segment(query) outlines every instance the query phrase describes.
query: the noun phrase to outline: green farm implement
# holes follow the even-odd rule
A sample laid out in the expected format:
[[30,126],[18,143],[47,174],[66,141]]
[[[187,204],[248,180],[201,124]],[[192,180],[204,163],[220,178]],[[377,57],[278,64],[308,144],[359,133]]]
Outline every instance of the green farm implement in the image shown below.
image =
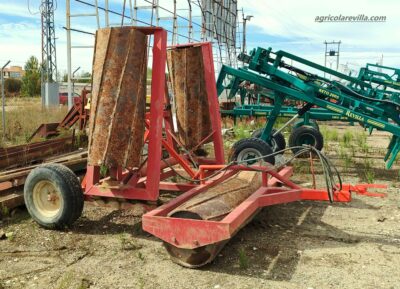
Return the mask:
[[[375,129],[390,132],[392,136],[385,159],[387,169],[392,166],[400,149],[400,120],[399,115],[400,105],[397,100],[398,96],[397,86],[399,73],[395,70],[393,76],[377,71],[372,72],[370,65],[356,78],[325,67],[284,51],[272,52],[272,49],[256,48],[249,55],[243,54],[239,55],[239,59],[248,65],[246,67],[237,69],[223,65],[217,81],[217,88],[219,96],[226,90],[229,99],[240,91],[241,83],[246,82],[259,86],[268,92],[273,104],[260,107],[256,107],[252,105],[243,108],[242,115],[268,115],[268,120],[263,130],[255,136],[273,146],[275,151],[280,150],[284,147],[281,132],[285,127],[295,122],[298,118],[306,116],[306,120],[294,129],[289,139],[289,143],[295,153],[299,150],[298,146],[309,144],[321,150],[323,145],[323,138],[317,127],[306,123],[308,119],[334,119],[357,122],[371,130]],[[273,128],[277,117],[293,115],[289,121],[277,130]],[[302,103],[301,107],[290,108],[286,104],[288,100]],[[329,76],[335,80],[316,74],[317,70]],[[297,63],[300,68],[288,63]],[[307,71],[303,68],[307,66]]]
[[[370,84],[373,88],[370,94],[374,97],[380,99],[388,99],[398,103],[400,102],[400,69],[398,69],[391,67],[368,63],[365,67],[361,68],[357,79],[365,82]],[[353,82],[348,87],[356,87]]]

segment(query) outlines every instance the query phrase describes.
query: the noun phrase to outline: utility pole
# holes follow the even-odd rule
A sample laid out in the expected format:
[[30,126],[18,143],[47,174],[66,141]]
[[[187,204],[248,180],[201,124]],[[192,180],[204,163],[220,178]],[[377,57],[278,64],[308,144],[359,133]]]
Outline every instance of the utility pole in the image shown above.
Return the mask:
[[42,89],[42,101],[46,106],[51,105],[58,105],[58,92],[57,75],[56,52],[55,23],[54,25],[54,0],[42,0],[40,8],[41,13],[42,35],[42,67],[41,71]]
[[2,96],[2,123],[3,137],[3,141],[5,138],[5,102],[4,85],[4,71],[5,67],[12,61],[9,60],[1,69],[1,78]]
[[246,22],[252,20],[250,19],[254,16],[250,15],[245,16],[243,10],[242,11],[243,28],[243,38],[242,53],[245,54],[246,52]]
[[[379,62],[377,64],[381,66],[383,66],[383,55],[382,53],[380,60],[379,58]],[[380,67],[376,70],[379,72],[382,72],[382,67]]]
[[72,71],[71,50],[71,23],[70,0],[66,0],[66,20],[67,40],[67,80],[68,104],[68,109],[72,109],[72,87],[71,83],[72,75]]
[[54,4],[53,0],[42,0],[41,9],[42,33],[42,62],[44,74],[44,80],[48,82],[53,82],[57,80],[56,48],[56,43],[54,21]]
[[[338,71],[339,67],[339,61],[340,49],[341,41],[334,41],[328,42],[326,41],[324,42],[325,46],[325,67],[327,67],[327,61],[328,57],[331,58],[333,57],[336,58],[336,71]],[[325,78],[325,74],[324,72],[324,76]],[[331,47],[334,46],[334,48]],[[331,62],[330,62],[331,64],[333,63]]]

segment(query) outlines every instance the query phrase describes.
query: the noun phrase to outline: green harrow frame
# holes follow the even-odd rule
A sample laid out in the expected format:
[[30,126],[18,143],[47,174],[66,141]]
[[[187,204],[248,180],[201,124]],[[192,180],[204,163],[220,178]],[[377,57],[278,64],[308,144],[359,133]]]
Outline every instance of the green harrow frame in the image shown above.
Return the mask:
[[[266,49],[260,48],[254,49],[249,55],[241,54],[238,58],[249,66],[237,69],[223,65],[217,81],[218,96],[226,89],[230,90],[229,96],[236,94],[242,81],[247,81],[273,91],[274,105],[268,109],[268,120],[259,138],[270,144],[273,142],[273,138],[279,134],[284,128],[306,113],[313,115],[317,119],[323,115],[312,114],[316,108],[329,111],[329,115],[342,117],[344,120],[358,122],[365,127],[391,132],[392,136],[385,159],[387,168],[391,168],[400,149],[400,120],[399,116],[400,106],[396,100],[398,96],[398,92],[386,89],[397,87],[398,77],[398,70],[391,79],[382,80],[384,76],[370,72],[356,78],[341,73],[284,51],[272,52],[272,48]],[[284,104],[287,99],[301,101],[305,103],[285,125],[277,130],[272,130],[278,116],[283,115],[288,111]],[[288,64],[284,60],[295,62],[314,70],[323,72],[340,80],[331,80]],[[225,79],[229,77],[229,85],[224,85]],[[380,81],[386,82],[386,87],[376,82]],[[372,83],[382,86],[378,88]],[[371,79],[371,75],[378,79]]]

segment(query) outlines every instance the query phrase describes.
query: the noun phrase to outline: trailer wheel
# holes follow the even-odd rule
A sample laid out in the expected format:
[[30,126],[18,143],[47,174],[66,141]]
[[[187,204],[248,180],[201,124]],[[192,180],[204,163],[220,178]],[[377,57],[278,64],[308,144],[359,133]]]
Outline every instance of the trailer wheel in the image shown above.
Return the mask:
[[[293,130],[289,138],[289,143],[290,147],[299,146],[301,146],[305,144],[310,145],[314,147],[319,150],[322,150],[323,146],[323,135],[318,130],[313,127],[309,126],[301,126]],[[295,155],[300,149],[301,151],[301,148],[293,148],[292,151]],[[306,153],[301,155],[299,156],[301,157],[306,157],[310,154]]]
[[259,161],[254,159],[264,156],[263,160],[273,165],[275,164],[275,156],[265,156],[273,153],[272,149],[269,144],[262,140],[258,138],[246,138],[240,140],[234,144],[231,150],[229,159],[230,161],[245,162],[249,165],[254,164]]
[[84,203],[82,190],[78,179],[74,173],[68,168],[59,164],[47,164],[42,166],[38,167],[31,171],[26,180],[24,188],[24,198],[27,209],[32,218],[40,225],[49,229],[61,229],[72,224],[81,215]]
[[[272,137],[271,142],[271,146],[273,150],[273,152],[281,151],[281,150],[285,149],[286,145],[285,137],[284,136],[280,131],[278,134]],[[263,130],[263,128],[255,130],[252,134],[251,137],[256,138],[260,138],[262,134]],[[271,133],[273,134],[277,131],[276,129],[272,129]]]

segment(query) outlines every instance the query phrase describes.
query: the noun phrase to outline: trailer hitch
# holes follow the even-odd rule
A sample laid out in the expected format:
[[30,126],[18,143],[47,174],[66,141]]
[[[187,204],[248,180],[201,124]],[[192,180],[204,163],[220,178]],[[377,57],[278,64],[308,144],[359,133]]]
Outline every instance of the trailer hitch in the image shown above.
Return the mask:
[[351,194],[352,192],[361,195],[372,197],[380,197],[382,198],[387,197],[387,193],[369,192],[368,189],[370,188],[383,189],[387,189],[387,185],[385,184],[359,184],[355,185],[347,184],[342,184],[342,188],[341,192],[343,193],[347,193]]

